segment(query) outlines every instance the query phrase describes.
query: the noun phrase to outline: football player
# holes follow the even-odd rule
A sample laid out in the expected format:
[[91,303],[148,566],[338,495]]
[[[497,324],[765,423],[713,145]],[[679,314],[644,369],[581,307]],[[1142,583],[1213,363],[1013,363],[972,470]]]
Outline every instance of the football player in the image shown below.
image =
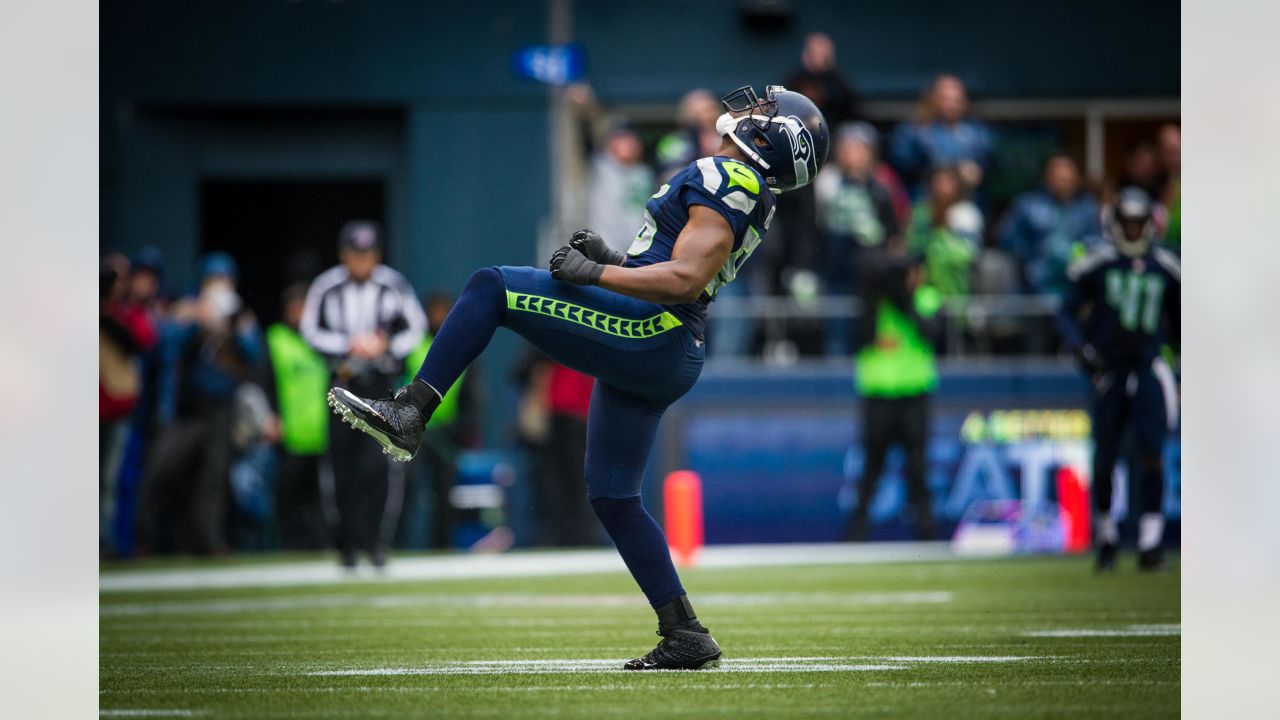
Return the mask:
[[1141,485],[1138,547],[1140,569],[1156,569],[1162,564],[1163,516],[1161,505],[1164,484],[1162,454],[1166,434],[1177,425],[1178,402],[1174,374],[1160,352],[1167,343],[1177,343],[1180,331],[1180,262],[1173,253],[1156,244],[1157,229],[1151,200],[1141,188],[1125,187],[1106,211],[1105,228],[1109,240],[1068,268],[1069,287],[1059,314],[1059,326],[1067,346],[1075,351],[1092,384],[1093,439],[1092,494],[1096,519],[1097,570],[1106,571],[1113,569],[1119,539],[1117,525],[1111,514],[1112,480],[1125,428],[1132,428],[1139,468],[1130,468],[1129,476],[1139,478]]
[[416,452],[426,421],[465,368],[482,352],[499,325],[515,331],[559,363],[597,378],[589,410],[585,476],[590,503],[658,617],[659,644],[652,652],[624,664],[625,669],[696,669],[720,658],[720,647],[698,620],[673,565],[663,532],[641,504],[641,479],[664,411],[694,385],[703,364],[707,306],[734,277],[765,236],[775,209],[775,193],[794,190],[814,180],[826,159],[830,132],[819,110],[807,97],[772,85],[761,98],[748,85],[724,97],[717,127],[722,139],[715,155],[698,159],[676,174],[647,201],[642,226],[625,254],[611,249],[597,232],[581,230],[551,256],[548,269],[502,266],[475,271],[440,330],[415,379],[388,399],[367,399],[334,387],[329,403],[347,422],[376,439],[393,458],[408,459]]

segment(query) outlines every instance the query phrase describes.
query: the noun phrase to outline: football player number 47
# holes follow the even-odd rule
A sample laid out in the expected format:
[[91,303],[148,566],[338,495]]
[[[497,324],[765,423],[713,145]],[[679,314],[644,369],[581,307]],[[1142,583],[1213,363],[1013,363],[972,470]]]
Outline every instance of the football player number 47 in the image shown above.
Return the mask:
[[1113,269],[1107,273],[1105,278],[1108,303],[1117,309],[1122,326],[1128,331],[1140,330],[1153,335],[1157,330],[1165,285],[1164,279],[1159,275]]

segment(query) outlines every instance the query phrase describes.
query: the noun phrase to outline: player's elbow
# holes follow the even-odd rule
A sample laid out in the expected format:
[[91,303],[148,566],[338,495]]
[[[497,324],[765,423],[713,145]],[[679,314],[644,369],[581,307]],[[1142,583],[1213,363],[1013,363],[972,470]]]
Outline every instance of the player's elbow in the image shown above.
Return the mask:
[[704,284],[699,282],[697,278],[690,277],[686,278],[680,278],[675,293],[677,302],[683,304],[688,304],[697,302],[701,295],[703,290]]
[[680,261],[672,263],[669,290],[675,303],[685,304],[697,302],[709,279],[704,279],[698,269]]

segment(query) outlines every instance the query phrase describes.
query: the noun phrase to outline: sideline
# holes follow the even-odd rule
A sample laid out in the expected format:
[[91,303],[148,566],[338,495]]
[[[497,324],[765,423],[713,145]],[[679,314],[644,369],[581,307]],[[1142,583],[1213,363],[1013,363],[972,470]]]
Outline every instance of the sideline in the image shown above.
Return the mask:
[[[336,561],[300,561],[211,568],[192,567],[100,572],[99,591],[107,592],[303,586],[356,582],[406,582],[436,580],[528,577],[625,572],[625,567],[613,548],[595,550],[514,552],[505,554],[466,554],[420,557],[393,557],[381,572],[350,572],[339,567]],[[829,565],[958,560],[946,542],[882,542],[867,544],[794,544],[709,546],[702,549],[696,568],[737,568],[806,565]]]

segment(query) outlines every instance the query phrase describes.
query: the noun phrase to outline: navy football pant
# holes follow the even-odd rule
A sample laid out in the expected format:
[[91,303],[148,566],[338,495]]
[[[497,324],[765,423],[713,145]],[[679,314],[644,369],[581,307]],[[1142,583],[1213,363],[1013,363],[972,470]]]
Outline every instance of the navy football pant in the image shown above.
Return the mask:
[[661,306],[592,286],[578,286],[554,280],[548,271],[529,267],[482,268],[473,275],[433,342],[417,376],[443,394],[483,350],[499,324],[518,333],[555,361],[596,378],[588,418],[585,476],[589,501],[642,590],[655,609],[684,593],[675,570],[661,529],[640,503],[643,474],[665,409],[690,389],[700,373],[705,354],[703,343]]
[[1163,496],[1163,445],[1170,428],[1176,424],[1177,402],[1172,372],[1162,359],[1156,359],[1150,366],[1127,369],[1110,369],[1095,381],[1093,395],[1093,433],[1095,445],[1092,472],[1092,494],[1095,512],[1110,513],[1113,493],[1113,474],[1122,449],[1122,441],[1126,428],[1131,427],[1140,468],[1129,468],[1129,477],[1140,480],[1139,513],[1160,513]]

